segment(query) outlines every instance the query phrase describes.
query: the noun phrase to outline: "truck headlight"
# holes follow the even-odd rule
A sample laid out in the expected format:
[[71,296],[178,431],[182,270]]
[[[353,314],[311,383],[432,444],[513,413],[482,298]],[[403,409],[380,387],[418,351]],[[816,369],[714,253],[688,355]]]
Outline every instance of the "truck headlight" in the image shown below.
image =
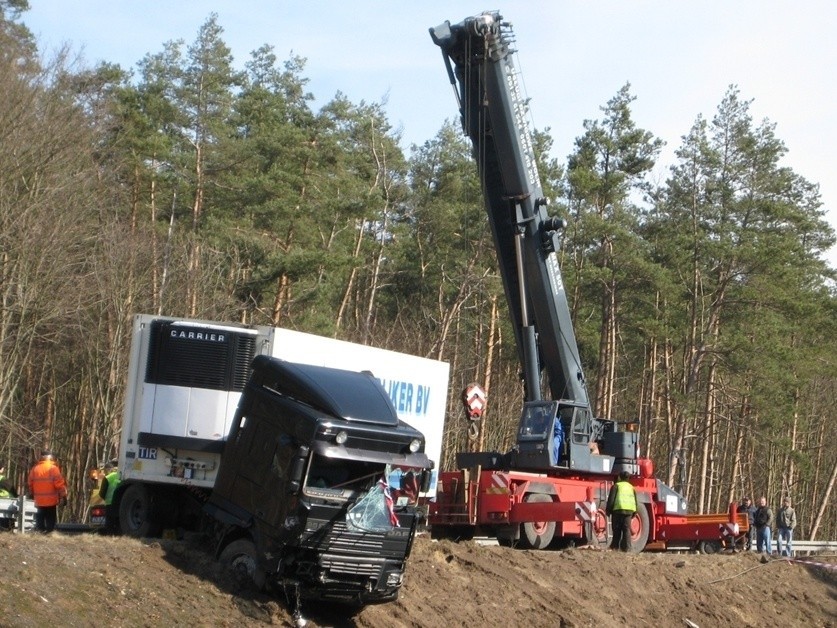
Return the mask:
[[348,436],[346,432],[341,430],[341,431],[337,433],[335,437],[335,441],[338,445],[342,445],[346,443]]
[[421,446],[421,440],[419,439],[412,439],[409,445],[409,449],[411,453],[415,453],[418,452]]

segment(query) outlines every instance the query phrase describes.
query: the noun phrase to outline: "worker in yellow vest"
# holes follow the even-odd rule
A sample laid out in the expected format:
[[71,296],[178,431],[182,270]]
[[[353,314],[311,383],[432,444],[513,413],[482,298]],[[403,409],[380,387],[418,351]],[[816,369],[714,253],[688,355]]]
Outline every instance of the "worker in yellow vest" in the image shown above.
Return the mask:
[[99,494],[105,505],[105,527],[103,531],[104,534],[116,534],[119,530],[119,515],[118,508],[113,502],[116,491],[121,481],[118,468],[118,460],[113,460],[105,464],[104,470],[105,474],[101,482]]
[[630,476],[627,471],[622,471],[619,475],[618,480],[613,484],[609,493],[606,509],[606,513],[611,516],[612,538],[610,549],[619,549],[626,552],[631,551],[631,533],[630,526],[632,518],[637,511],[637,502],[635,489],[628,480]]
[[18,495],[16,489],[9,479],[6,476],[5,466],[0,465],[0,498],[17,498]]
[[[17,490],[10,480],[6,476],[5,467],[0,464],[0,498],[5,499],[13,499],[18,497]],[[15,523],[15,518],[11,516],[0,518],[0,529],[9,530],[13,530]],[[11,515],[12,511],[10,509],[9,514]]]

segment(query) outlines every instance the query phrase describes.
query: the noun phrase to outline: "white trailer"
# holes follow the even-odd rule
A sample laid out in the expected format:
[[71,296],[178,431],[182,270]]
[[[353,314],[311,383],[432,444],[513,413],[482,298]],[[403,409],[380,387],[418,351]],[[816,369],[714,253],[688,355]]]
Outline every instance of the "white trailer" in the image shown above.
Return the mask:
[[[202,505],[214,485],[226,439],[254,357],[261,354],[300,363],[374,373],[389,394],[400,418],[426,435],[426,453],[435,463],[440,459],[449,375],[448,363],[268,326],[251,326],[143,314],[135,316],[119,456],[122,484],[116,498],[122,532],[136,536],[152,534],[164,527],[191,527],[199,522]],[[435,494],[435,471],[428,496]]]

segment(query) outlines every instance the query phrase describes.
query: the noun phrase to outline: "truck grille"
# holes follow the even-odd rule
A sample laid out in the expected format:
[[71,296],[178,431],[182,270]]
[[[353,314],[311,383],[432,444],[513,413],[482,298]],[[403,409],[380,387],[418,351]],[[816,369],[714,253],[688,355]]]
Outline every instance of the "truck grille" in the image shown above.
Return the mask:
[[347,528],[345,521],[324,522],[309,518],[307,527],[299,542],[301,548],[314,549],[322,553],[334,553],[347,555],[373,556],[377,557],[402,555],[409,539],[410,521],[401,521],[402,528],[397,528],[388,534],[378,533],[367,533],[354,531]]
[[379,562],[378,564],[362,562],[355,562],[336,559],[330,556],[324,556],[321,560],[321,566],[334,574],[339,573],[360,576],[379,577],[383,565]]

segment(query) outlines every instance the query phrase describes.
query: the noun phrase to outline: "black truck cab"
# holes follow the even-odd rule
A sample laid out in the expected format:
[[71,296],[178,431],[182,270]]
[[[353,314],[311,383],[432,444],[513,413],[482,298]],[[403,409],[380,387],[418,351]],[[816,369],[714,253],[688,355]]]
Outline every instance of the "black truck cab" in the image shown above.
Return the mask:
[[224,451],[216,483],[204,510],[218,522],[216,536],[218,553],[230,563],[243,564],[258,585],[267,582],[295,589],[302,598],[364,604],[390,601],[397,597],[418,520],[417,503],[419,492],[427,489],[432,463],[424,453],[424,435],[399,419],[386,391],[372,374],[298,364],[260,355],[253,360],[253,372],[243,392]]

